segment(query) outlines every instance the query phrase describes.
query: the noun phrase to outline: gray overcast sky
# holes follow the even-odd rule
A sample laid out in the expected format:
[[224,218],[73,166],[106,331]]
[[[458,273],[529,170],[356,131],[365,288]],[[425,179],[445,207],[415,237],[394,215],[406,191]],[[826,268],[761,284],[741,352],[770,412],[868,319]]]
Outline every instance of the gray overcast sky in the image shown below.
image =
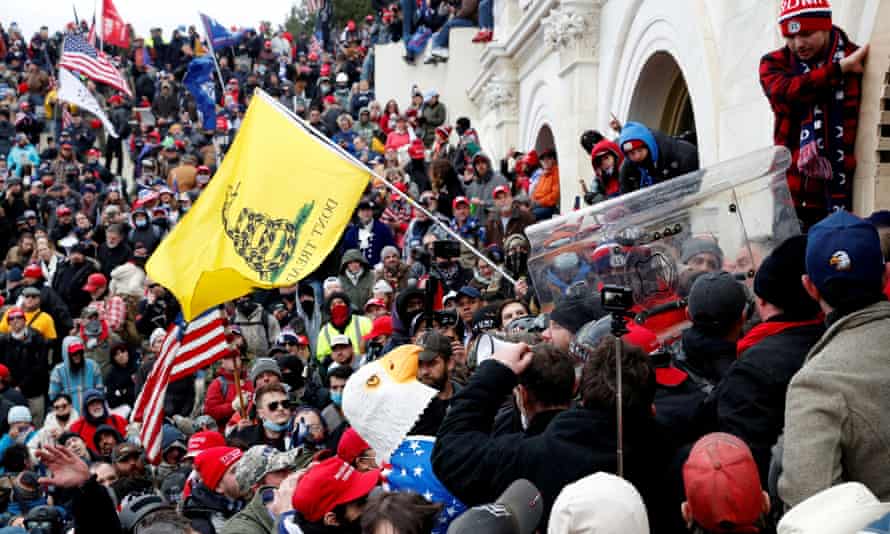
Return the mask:
[[[138,34],[147,36],[149,27],[158,26],[164,28],[164,36],[168,39],[172,29],[179,25],[197,25],[200,29],[199,10],[216,19],[227,27],[234,25],[256,27],[260,20],[268,20],[275,26],[283,23],[291,5],[302,0],[114,0],[114,4],[124,20],[132,24]],[[101,10],[101,0],[28,0],[24,1],[0,0],[1,11],[0,20],[6,28],[12,21],[18,22],[27,40],[45,23],[52,32],[63,29],[66,23],[73,20],[72,5],[76,6],[78,17],[91,19],[94,11]]]

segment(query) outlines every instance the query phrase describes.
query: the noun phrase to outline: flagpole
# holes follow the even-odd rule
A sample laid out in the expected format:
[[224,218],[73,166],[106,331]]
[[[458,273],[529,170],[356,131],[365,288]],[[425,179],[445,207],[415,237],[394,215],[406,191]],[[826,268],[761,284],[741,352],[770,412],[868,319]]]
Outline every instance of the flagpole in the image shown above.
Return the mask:
[[322,133],[260,89],[257,89],[255,94],[259,94],[298,122],[303,128],[308,130],[330,147],[334,149],[339,155],[357,167],[377,178],[394,193],[406,201],[419,211],[423,213],[435,224],[441,228],[451,237],[458,241],[476,256],[481,259],[511,283],[515,285],[517,281],[500,267],[440,220],[431,212],[407,194],[403,192],[385,178],[366,166],[351,154],[335,143],[331,141]]
[[[103,51],[103,36],[104,8],[104,0],[100,0],[103,2],[102,6],[103,8],[99,13],[98,33],[99,41],[99,52]],[[94,11],[95,7],[97,0],[94,0]]]

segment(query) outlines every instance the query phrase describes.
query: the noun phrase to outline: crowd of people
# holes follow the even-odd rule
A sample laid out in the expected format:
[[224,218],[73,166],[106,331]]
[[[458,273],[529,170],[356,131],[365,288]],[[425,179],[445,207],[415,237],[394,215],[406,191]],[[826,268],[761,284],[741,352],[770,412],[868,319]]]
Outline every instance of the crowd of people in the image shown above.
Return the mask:
[[[0,31],[0,250],[5,258],[0,269],[0,532],[212,533],[503,533],[854,532],[875,520],[872,532],[886,532],[888,485],[887,302],[890,213],[878,212],[865,220],[848,213],[859,97],[858,80],[869,48],[857,48],[831,20],[826,1],[809,10],[788,2],[779,21],[787,46],[763,57],[760,77],[776,116],[776,143],[793,149],[788,185],[805,233],[779,243],[750,241],[745,258],[730,258],[715,238],[688,235],[671,266],[679,271],[681,307],[651,317],[636,294],[630,322],[599,294],[601,285],[625,282],[633,259],[657,254],[646,244],[601,243],[594,250],[559,253],[541,278],[530,273],[527,226],[559,215],[563,202],[556,150],[513,150],[492,158],[467,117],[452,119],[435,89],[414,87],[408,104],[375,100],[372,46],[403,38],[411,62],[417,33],[432,35],[432,62],[446,60],[449,29],[479,23],[478,43],[492,39],[491,0],[422,4],[404,0],[396,5],[377,4],[364,22],[318,40],[262,25],[218,56],[220,74],[215,131],[202,130],[194,100],[181,85],[189,61],[206,47],[194,27],[134,36],[130,49],[104,48],[133,86],[133,98],[88,80],[120,138],[103,135],[101,121],[57,99],[54,76],[63,34],[42,29],[27,41],[14,23]],[[160,462],[149,463],[131,413],[181,308],[173,294],[146,275],[145,262],[200,196],[233,140],[255,88],[263,89],[382,177],[369,185],[347,230],[322,265],[294,287],[255,291],[225,304],[227,352],[213,366],[171,383],[165,395]],[[581,134],[581,147],[591,158],[592,178],[581,182],[584,203],[591,206],[699,169],[694,132],[672,137],[639,123],[614,121],[614,138],[591,129]],[[377,386],[382,377],[352,379],[383,361],[392,380],[432,392],[420,406],[415,395],[386,397],[386,409],[357,419],[350,390]],[[375,450],[379,435],[393,433],[395,413],[419,412],[395,451]],[[842,128],[835,140],[822,123]],[[826,160],[829,147],[845,157]],[[89,30],[73,23],[65,32]]]

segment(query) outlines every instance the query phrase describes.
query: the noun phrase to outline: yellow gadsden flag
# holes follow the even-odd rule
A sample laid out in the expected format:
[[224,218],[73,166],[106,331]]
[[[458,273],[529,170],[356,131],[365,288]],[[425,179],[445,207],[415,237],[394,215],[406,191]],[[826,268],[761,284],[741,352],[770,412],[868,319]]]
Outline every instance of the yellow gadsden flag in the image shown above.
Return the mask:
[[370,174],[305,129],[265,93],[258,92],[252,99],[238,134],[220,167],[196,203],[163,241],[147,262],[147,272],[152,279],[172,291],[180,302],[185,319],[189,320],[211,307],[248,293],[254,288],[273,288],[293,285],[316,269],[337,243],[369,180]]

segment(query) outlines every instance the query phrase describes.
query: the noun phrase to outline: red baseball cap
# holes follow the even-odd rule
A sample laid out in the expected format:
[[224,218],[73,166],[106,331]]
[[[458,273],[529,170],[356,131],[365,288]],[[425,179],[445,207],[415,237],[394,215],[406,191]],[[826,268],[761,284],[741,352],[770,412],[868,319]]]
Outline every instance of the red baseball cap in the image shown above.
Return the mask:
[[371,447],[368,444],[358,433],[353,427],[349,427],[342,435],[337,448],[337,455],[345,462],[350,464],[365,451]]
[[213,447],[224,447],[226,444],[224,436],[220,433],[216,431],[208,431],[195,432],[189,439],[187,445],[187,453],[184,458],[190,458],[195,457],[203,451]]
[[107,287],[107,279],[103,274],[99,273],[90,274],[86,283],[83,287],[83,291],[88,292],[92,292],[98,289]]
[[757,465],[748,446],[736,436],[724,433],[711,433],[701,438],[693,447],[683,469],[683,477],[688,506],[693,519],[708,532],[760,532],[755,525],[764,511],[764,499]]
[[92,148],[87,151],[87,155],[90,156],[100,156],[100,151],[94,148]]
[[42,268],[38,265],[34,264],[30,264],[26,266],[23,272],[23,277],[28,278],[33,278],[38,279],[43,277]]
[[333,104],[337,102],[336,97],[333,95],[326,95],[324,99],[324,103],[331,104]]
[[84,352],[84,345],[80,342],[74,342],[68,345],[68,353],[71,354],[79,352]]
[[368,307],[373,306],[386,307],[386,303],[383,299],[377,298],[371,298],[366,302],[364,306],[364,310],[367,311]]
[[223,446],[207,448],[195,457],[194,468],[199,474],[204,485],[212,491],[217,487],[228,469],[239,461],[244,453],[238,448]]
[[367,335],[363,336],[363,340],[368,341],[373,339],[381,335],[392,335],[393,333],[392,317],[389,315],[385,315],[378,317],[373,321],[371,330]]
[[458,196],[453,199],[452,204],[452,208],[454,209],[460,204],[465,204],[469,207],[470,203],[466,196]]
[[5,379],[9,379],[11,375],[9,370],[7,366],[0,364],[0,378]]
[[26,317],[24,311],[19,307],[13,307],[8,310],[7,315],[7,320],[17,317],[22,318]]
[[358,471],[338,457],[332,457],[317,464],[308,471],[300,480],[292,498],[292,505],[308,522],[318,522],[329,512],[339,505],[351,502],[368,495],[380,480],[380,470],[374,470],[363,472]]
[[59,205],[56,210],[56,216],[70,215],[72,212],[70,208],[68,206],[64,205]]
[[119,95],[115,94],[108,98],[108,103],[111,104],[119,104],[123,102],[123,98]]
[[497,198],[498,193],[504,193],[509,195],[511,193],[510,188],[508,185],[501,185],[496,187],[493,191],[492,196],[493,194],[493,198]]

